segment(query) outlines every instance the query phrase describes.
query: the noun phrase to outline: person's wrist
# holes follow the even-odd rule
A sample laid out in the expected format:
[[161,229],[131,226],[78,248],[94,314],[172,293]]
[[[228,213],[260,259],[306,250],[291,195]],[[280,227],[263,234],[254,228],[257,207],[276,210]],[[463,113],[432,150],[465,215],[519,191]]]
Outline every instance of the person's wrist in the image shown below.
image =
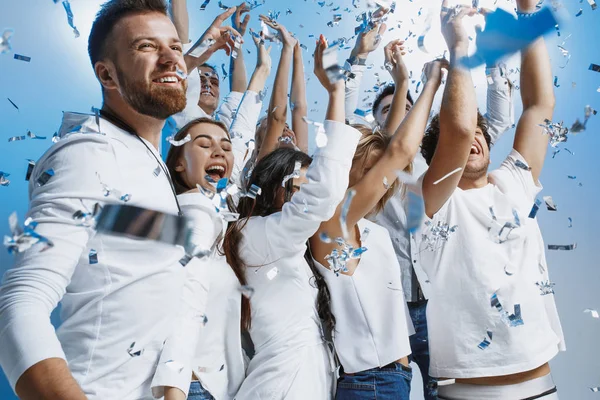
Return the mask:
[[342,80],[340,80],[333,85],[328,89],[329,95],[330,97],[341,96],[345,95],[345,87]]

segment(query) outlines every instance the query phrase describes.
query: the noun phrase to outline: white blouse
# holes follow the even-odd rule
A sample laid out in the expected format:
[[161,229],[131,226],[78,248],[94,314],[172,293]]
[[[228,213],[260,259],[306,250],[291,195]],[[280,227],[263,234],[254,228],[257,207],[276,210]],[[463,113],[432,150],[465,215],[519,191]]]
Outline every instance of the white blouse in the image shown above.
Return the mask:
[[362,239],[362,245],[368,249],[362,255],[357,268],[352,275],[336,274],[315,260],[327,282],[331,297],[331,306],[336,319],[334,339],[336,352],[346,373],[354,373],[384,366],[411,354],[408,335],[415,333],[407,311],[402,286],[401,273],[389,234],[386,229],[365,219],[361,219],[358,223],[359,231],[364,233],[369,228],[368,239]]
[[216,213],[211,201],[202,193],[188,193],[177,196],[185,216],[195,221],[191,242],[200,249],[214,249],[210,257],[195,259],[186,266],[187,274],[178,324],[174,328],[173,335],[166,341],[152,385],[153,395],[157,398],[164,396],[164,386],[178,387],[187,394],[190,386],[191,371],[216,400],[233,399],[245,376],[245,368],[241,344],[240,324],[241,314],[241,294],[239,281],[223,255],[218,252],[226,227],[226,222]]
[[248,365],[247,376],[236,397],[240,400],[253,399],[327,399],[333,397],[334,367],[329,350],[322,337],[321,326],[315,303],[317,293],[312,272],[304,258],[307,240],[315,233],[322,222],[332,217],[336,207],[342,200],[348,185],[351,163],[360,135],[358,131],[342,123],[327,120],[324,125],[328,140],[328,146],[318,149],[307,172],[308,182],[283,206],[282,211],[265,217],[250,217],[242,233],[241,256],[247,265],[252,267],[247,269],[248,284],[255,290],[250,300],[252,309],[252,322],[250,334],[255,347],[255,355]]

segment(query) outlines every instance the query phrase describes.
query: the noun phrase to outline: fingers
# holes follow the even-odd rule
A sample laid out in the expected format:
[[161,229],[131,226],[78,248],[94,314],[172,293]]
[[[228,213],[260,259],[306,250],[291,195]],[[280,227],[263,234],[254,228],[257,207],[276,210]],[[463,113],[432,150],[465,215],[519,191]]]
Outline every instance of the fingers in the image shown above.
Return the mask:
[[235,36],[239,37],[242,43],[243,43],[243,39],[241,34],[231,26],[223,26],[219,28],[222,36],[223,35],[227,33],[232,39],[234,35]]
[[238,7],[231,7],[216,17],[213,23],[213,26],[221,26],[223,22],[234,14],[237,8]]
[[244,29],[247,25],[250,19],[250,15],[248,13],[244,18],[241,25]]
[[383,36],[387,28],[387,25],[384,23],[383,23],[379,26],[378,35]]

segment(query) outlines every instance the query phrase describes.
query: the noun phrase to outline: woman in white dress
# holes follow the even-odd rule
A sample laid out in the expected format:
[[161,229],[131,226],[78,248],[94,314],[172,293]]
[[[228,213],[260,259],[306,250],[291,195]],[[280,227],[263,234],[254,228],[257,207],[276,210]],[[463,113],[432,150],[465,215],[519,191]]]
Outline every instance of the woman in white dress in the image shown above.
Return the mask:
[[[347,197],[338,207],[333,217],[323,223],[309,242],[312,255],[327,283],[331,296],[331,305],[336,321],[333,337],[336,351],[342,366],[335,399],[370,399],[409,400],[412,372],[408,364],[408,356],[411,352],[408,336],[414,333],[407,311],[401,284],[401,271],[387,230],[365,219],[368,214],[380,211],[396,189],[397,171],[409,169],[421,142],[433,100],[441,82],[443,61],[436,60],[425,65],[424,72],[427,80],[419,99],[391,138],[384,133],[374,132],[366,127],[359,128],[363,134],[352,162]],[[403,47],[399,46],[394,51],[401,52]]]
[[325,147],[318,148],[313,158],[299,151],[283,148],[276,150],[259,161],[253,171],[248,185],[258,185],[262,191],[254,200],[247,197],[240,199],[238,210],[241,219],[228,230],[224,243],[224,248],[229,264],[237,268],[245,268],[252,313],[242,315],[242,323],[249,333],[256,351],[248,366],[246,378],[236,396],[237,400],[280,400],[331,399],[333,395],[335,364],[322,332],[321,318],[331,319],[324,282],[310,267],[305,258],[308,240],[317,230],[321,222],[329,219],[345,193],[352,158],[360,135],[358,131],[344,124],[344,81],[330,82],[322,65],[322,53],[328,47],[322,36],[315,51],[315,73],[329,94],[329,101],[324,128],[328,141]]

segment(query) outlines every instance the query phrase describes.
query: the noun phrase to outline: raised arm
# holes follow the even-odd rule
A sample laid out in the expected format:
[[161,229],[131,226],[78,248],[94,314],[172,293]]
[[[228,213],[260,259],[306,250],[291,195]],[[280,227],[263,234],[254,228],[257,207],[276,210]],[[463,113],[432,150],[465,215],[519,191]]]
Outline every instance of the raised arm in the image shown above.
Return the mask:
[[307,115],[308,109],[306,95],[306,83],[304,75],[304,70],[302,52],[299,41],[297,41],[294,47],[293,60],[293,66],[292,83],[290,95],[290,101],[293,106],[291,110],[292,122],[292,129],[296,138],[296,145],[303,152],[308,153],[308,124],[304,119]]
[[[381,37],[385,32],[387,28],[386,23],[381,23],[376,25],[372,30],[361,32],[358,36],[354,47],[351,52],[350,57],[347,61],[350,66],[350,72],[355,75],[346,80],[345,91],[345,109],[346,119],[351,122],[354,120],[353,115],[358,106],[361,83],[366,66],[366,62],[369,54],[376,50],[381,42]],[[383,13],[385,10],[381,8],[376,13]]]
[[[236,11],[236,6],[228,9],[214,19],[212,23],[185,55],[185,58],[188,74],[191,74],[193,70],[207,61],[216,52],[221,49],[225,50],[226,54],[229,56],[235,47],[235,42],[234,37],[237,36],[241,37],[240,33],[236,31],[233,27],[227,26],[222,26],[225,21]],[[208,45],[209,41],[214,41],[212,45]]]
[[[521,69],[521,94],[523,106],[523,112],[517,126],[513,148],[520,153],[530,166],[533,179],[537,182],[543,166],[548,144],[549,136],[541,133],[541,129],[538,125],[543,124],[545,119],[552,119],[555,103],[552,79],[552,73],[549,55],[543,38],[539,38],[522,52]],[[535,12],[537,3],[533,0],[517,0],[518,12],[526,14]],[[527,18],[525,15],[519,18]]]
[[270,253],[264,263],[266,264],[288,254],[304,253],[307,239],[315,233],[322,221],[330,219],[334,211],[331,205],[341,201],[347,188],[351,163],[360,135],[357,130],[344,124],[344,87],[342,79],[331,84],[322,66],[322,55],[327,46],[325,39],[321,36],[315,51],[314,71],[319,80],[328,93],[329,100],[324,127],[328,140],[327,146],[318,148],[306,173],[307,180],[282,208],[281,212],[272,214],[265,218],[250,219],[249,224],[256,224],[257,234],[244,236],[246,245],[251,248],[264,248],[266,234],[269,238],[268,246],[278,250]]
[[189,35],[189,15],[187,9],[187,0],[170,0],[170,10],[171,18],[181,41],[184,45],[190,42]]
[[[447,62],[443,60],[435,60],[425,65],[424,70],[427,81],[420,96],[415,104],[392,137],[384,153],[380,158],[351,189],[355,190],[355,195],[352,201],[347,217],[347,225],[350,230],[361,219],[371,212],[390,187],[383,182],[391,184],[395,181],[397,171],[405,169],[412,161],[419,149],[435,95],[440,86],[442,74],[442,67],[447,67]],[[319,231],[325,232],[331,237],[338,237],[343,235],[339,221],[342,205],[339,204],[333,218],[321,224]],[[322,259],[333,250],[335,243],[329,246],[319,240],[313,250],[316,259]]]
[[[230,71],[229,75],[230,91],[242,93],[246,90],[247,84],[246,68],[244,61],[244,52],[242,48],[242,44],[238,42],[239,49],[232,51],[230,61]],[[249,12],[249,8],[245,2],[242,2],[237,8],[232,17],[232,27],[241,34],[241,39],[245,35],[248,23],[250,19],[250,15],[246,14],[242,20],[242,15]]]
[[281,55],[267,112],[267,129],[258,154],[257,161],[269,154],[279,146],[279,138],[283,133],[287,119],[288,87],[289,74],[290,70],[294,47],[297,41],[287,30],[284,26],[275,22],[271,21],[268,17],[261,15],[260,19],[269,26],[278,31],[283,44]]
[[463,7],[455,17],[453,11],[447,8],[448,0],[444,0],[442,7],[441,18],[442,31],[450,52],[450,65],[444,94],[440,111],[440,132],[435,152],[429,168],[425,174],[422,188],[426,214],[431,217],[446,203],[458,185],[462,174],[455,174],[436,185],[432,184],[446,174],[458,168],[465,168],[475,135],[477,123],[477,107],[476,96],[470,71],[461,65],[461,59],[467,55],[469,39],[463,25],[463,18],[467,15],[475,13],[475,9]]
[[389,111],[383,129],[384,133],[390,135],[395,132],[406,115],[407,103],[407,98],[409,83],[409,73],[403,59],[405,54],[404,41],[400,40],[394,40],[387,45],[384,49],[386,65],[386,69],[390,72],[395,84],[395,89]]
[[257,48],[257,60],[256,67],[250,81],[248,89],[245,93],[235,114],[230,130],[234,155],[234,166],[231,178],[232,181],[241,185],[240,175],[249,155],[247,143],[255,137],[256,127],[262,106],[261,93],[264,89],[266,81],[270,74],[271,68],[270,47],[266,48],[263,40],[253,36],[253,40]]

